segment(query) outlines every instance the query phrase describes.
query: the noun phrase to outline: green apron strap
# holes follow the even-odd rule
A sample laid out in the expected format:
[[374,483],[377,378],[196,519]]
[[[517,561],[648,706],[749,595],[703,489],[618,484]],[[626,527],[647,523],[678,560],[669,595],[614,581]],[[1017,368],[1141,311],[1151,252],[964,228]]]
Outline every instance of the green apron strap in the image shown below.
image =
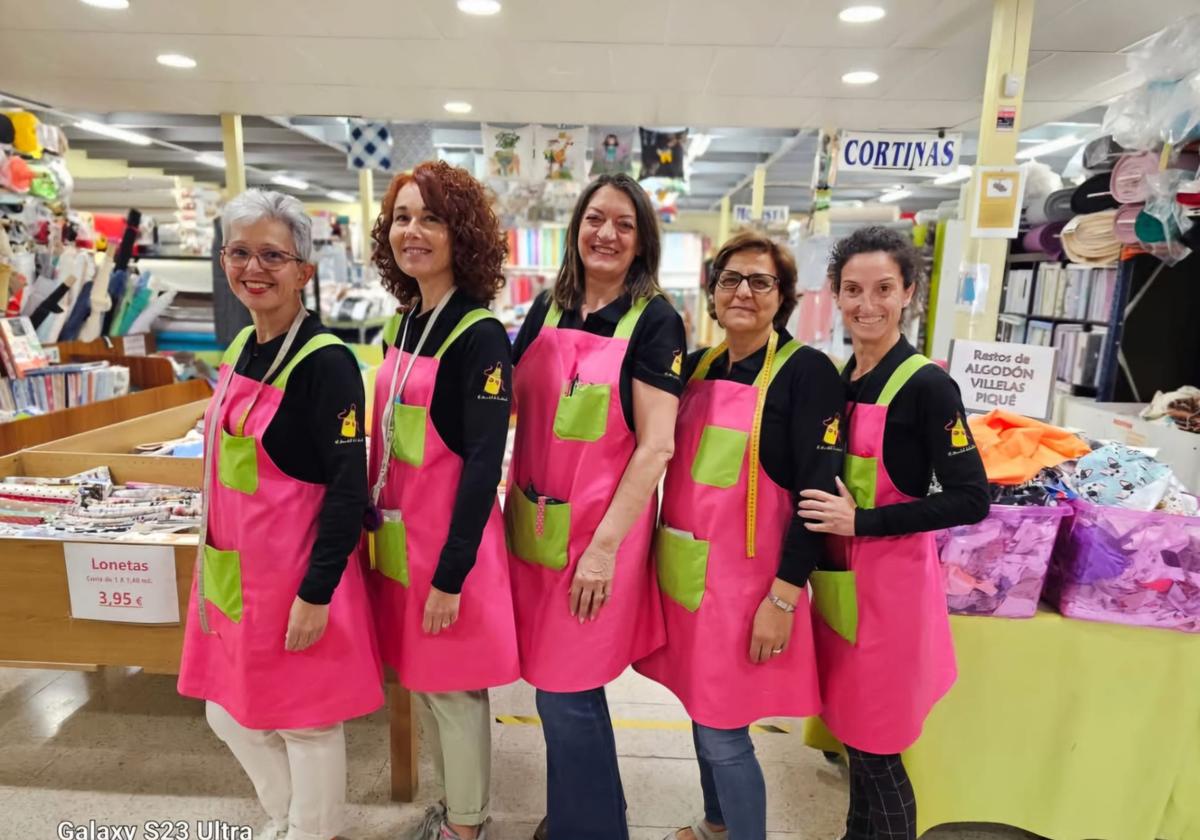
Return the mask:
[[689,381],[699,381],[705,379],[712,365],[720,355],[727,350],[727,344],[724,342],[705,351],[692,374]]
[[299,363],[316,351],[331,346],[345,346],[342,341],[335,336],[327,333],[323,333],[315,336],[305,343],[270,385],[281,390],[285,390],[289,377]]
[[793,339],[777,349],[774,361],[766,382],[768,387],[771,385],[783,366],[798,350],[804,346],[802,342]]
[[618,322],[613,338],[622,339],[628,340],[632,335],[638,321],[652,298],[646,297],[635,301],[628,312]]
[[555,302],[551,299],[549,307],[543,323],[543,327],[557,328],[560,322],[562,315],[562,311]]
[[221,364],[226,364],[232,367],[236,364],[250,337],[254,330],[254,326],[248,326],[239,332],[225,350],[221,360]]
[[875,405],[888,406],[900,390],[918,370],[927,365],[932,363],[929,359],[919,354],[914,354],[899,365],[885,385]]
[[464,315],[445,340],[433,357],[440,360],[449,347],[468,329],[475,324],[490,319],[499,320],[491,311],[483,309],[473,309]]
[[391,316],[384,326],[382,332],[382,337],[384,344],[394,346],[399,335],[403,317],[402,313],[397,312]]

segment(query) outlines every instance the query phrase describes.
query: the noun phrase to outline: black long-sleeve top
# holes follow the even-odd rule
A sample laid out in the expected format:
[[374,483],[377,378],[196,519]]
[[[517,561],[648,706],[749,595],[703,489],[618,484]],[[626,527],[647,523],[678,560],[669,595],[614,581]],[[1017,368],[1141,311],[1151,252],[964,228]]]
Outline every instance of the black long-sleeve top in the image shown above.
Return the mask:
[[[825,535],[810,531],[796,512],[801,489],[817,489],[836,494],[835,478],[841,471],[843,456],[840,443],[826,443],[826,428],[830,420],[844,410],[844,388],[836,369],[826,355],[812,348],[802,347],[786,361],[767,390],[761,429],[761,464],[770,479],[792,493],[792,517],[784,538],[777,577],[798,586],[805,586],[811,571],[824,565],[827,541]],[[705,380],[727,380],[751,386],[765,364],[767,348],[762,349],[730,366],[727,351],[714,359]],[[684,369],[685,379],[690,379],[705,351],[701,350],[689,355]],[[785,330],[779,330],[779,347],[792,338]]]
[[[323,347],[302,360],[291,374],[277,413],[268,425],[261,443],[272,460],[285,474],[300,481],[325,485],[325,494],[318,517],[316,537],[298,595],[310,604],[329,604],[349,558],[358,543],[368,498],[365,441],[362,422],[365,409],[364,389],[357,360],[345,346]],[[236,373],[261,382],[285,338],[284,334],[260,345],[252,333],[235,365]],[[309,314],[299,329],[293,345],[271,379],[275,379],[308,340],[325,331],[316,315]],[[349,428],[345,421],[348,412],[354,412],[356,422],[353,436],[344,434]]]
[[[447,447],[464,461],[454,499],[450,528],[431,584],[439,590],[457,595],[475,563],[479,545],[497,495],[509,426],[512,371],[511,346],[502,323],[490,318],[472,325],[449,347],[441,359],[435,381],[430,412],[432,424]],[[453,295],[437,319],[419,355],[423,357],[434,356],[465,314],[481,307],[460,292]],[[432,315],[432,310],[414,317],[404,337],[404,351],[412,353]],[[484,390],[487,378],[499,365],[502,379],[498,395]]]
[[[896,488],[916,501],[856,510],[855,535],[881,537],[935,530],[981,521],[988,513],[989,495],[986,474],[969,429],[958,386],[939,366],[930,364],[920,368],[894,397],[888,410],[883,447],[884,464]],[[899,365],[917,352],[903,336],[874,369],[856,381],[851,378],[856,363],[853,357],[842,372],[850,401],[876,403],[889,378]],[[954,446],[951,430],[959,421],[966,433],[966,446]],[[930,494],[931,478],[936,475],[942,492]]]

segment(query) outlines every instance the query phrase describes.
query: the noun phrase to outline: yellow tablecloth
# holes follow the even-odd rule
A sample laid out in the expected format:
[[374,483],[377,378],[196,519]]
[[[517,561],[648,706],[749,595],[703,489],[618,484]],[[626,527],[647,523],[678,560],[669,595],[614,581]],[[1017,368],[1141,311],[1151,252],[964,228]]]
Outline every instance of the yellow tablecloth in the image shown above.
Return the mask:
[[[1012,825],[1054,840],[1200,840],[1200,635],[1071,620],[1044,610],[1030,621],[958,616],[951,617],[960,674],[957,684],[932,713],[918,742],[903,755],[917,794],[919,832],[950,822],[988,822]],[[816,718],[807,720],[805,742],[828,752],[840,748]]]

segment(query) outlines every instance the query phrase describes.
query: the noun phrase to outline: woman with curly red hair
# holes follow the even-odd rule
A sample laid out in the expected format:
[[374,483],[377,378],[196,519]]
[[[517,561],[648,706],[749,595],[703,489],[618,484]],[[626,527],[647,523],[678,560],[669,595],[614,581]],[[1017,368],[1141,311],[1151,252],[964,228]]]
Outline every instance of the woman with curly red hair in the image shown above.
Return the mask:
[[506,244],[483,187],[464,170],[431,160],[392,180],[373,230],[374,262],[386,287],[402,305],[384,332],[386,355],[376,380],[370,457],[371,505],[368,522],[373,603],[382,657],[395,670],[400,683],[413,692],[434,736],[435,767],[444,780],[445,800],[429,808],[422,823],[409,835],[412,840],[480,840],[487,835],[491,759],[489,687],[511,683],[520,675],[503,525],[497,494],[510,417],[511,350],[506,331],[487,307],[502,286]]

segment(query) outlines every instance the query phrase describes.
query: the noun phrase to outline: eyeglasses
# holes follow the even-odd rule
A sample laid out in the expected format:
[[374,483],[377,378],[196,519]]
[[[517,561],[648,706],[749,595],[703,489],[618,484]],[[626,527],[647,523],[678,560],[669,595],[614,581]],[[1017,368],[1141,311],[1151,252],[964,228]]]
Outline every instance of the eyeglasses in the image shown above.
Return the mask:
[[779,279],[773,275],[762,273],[758,273],[746,275],[734,270],[727,269],[721,271],[716,278],[715,284],[717,288],[726,291],[736,291],[741,285],[743,281],[747,283],[751,291],[756,294],[767,294],[778,285]]
[[247,248],[235,246],[222,248],[221,251],[230,267],[234,269],[245,269],[252,258],[257,258],[261,267],[271,273],[280,270],[291,262],[303,263],[304,259],[277,249],[268,249],[261,251],[253,251]]

